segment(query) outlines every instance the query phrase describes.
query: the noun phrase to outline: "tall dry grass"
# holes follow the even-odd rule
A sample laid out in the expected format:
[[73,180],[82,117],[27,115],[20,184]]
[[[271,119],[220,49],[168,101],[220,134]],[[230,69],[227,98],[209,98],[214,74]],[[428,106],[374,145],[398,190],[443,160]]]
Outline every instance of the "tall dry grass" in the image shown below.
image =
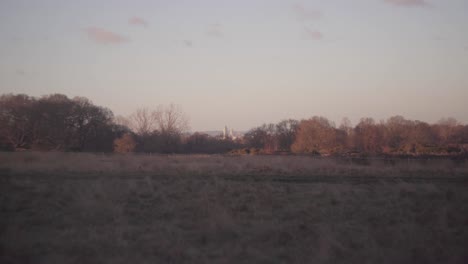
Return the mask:
[[194,175],[264,175],[287,176],[367,176],[390,177],[437,177],[442,176],[447,177],[468,176],[468,163],[437,159],[431,160],[418,160],[348,159],[318,158],[303,156],[257,156],[201,155],[142,155],[132,154],[126,155],[110,154],[64,153],[60,152],[50,153],[22,152],[24,153],[0,153],[0,168],[7,169],[17,173],[52,172],[91,173],[112,173],[116,174],[139,173],[144,173],[156,175],[179,175],[183,174]]
[[[238,263],[466,263],[468,242],[468,195],[466,184],[428,182],[381,181],[355,185],[352,181],[300,183],[302,182],[242,181],[231,180],[247,175],[247,179],[256,175],[274,178],[273,173],[283,173],[287,179],[299,173],[307,174],[348,175],[355,173],[390,175],[401,170],[414,172],[431,171],[436,175],[442,176],[454,169],[450,163],[437,164],[433,169],[421,165],[396,164],[387,168],[379,164],[367,166],[344,164],[331,160],[318,160],[301,157],[145,156],[113,156],[51,153],[46,155],[23,153],[1,156],[1,167],[10,169],[0,174],[0,263]],[[227,173],[234,177],[219,177]],[[4,181],[6,173],[9,179]]]
[[[467,165],[446,160],[425,161],[403,160],[398,161],[378,160],[323,159],[301,156],[145,155],[112,155],[77,153],[0,153],[0,263],[297,263],[467,263],[468,233],[468,202],[467,181],[440,181],[435,179],[463,178],[467,176]],[[355,177],[386,179],[367,181]],[[416,183],[409,180],[415,178],[425,179]]]

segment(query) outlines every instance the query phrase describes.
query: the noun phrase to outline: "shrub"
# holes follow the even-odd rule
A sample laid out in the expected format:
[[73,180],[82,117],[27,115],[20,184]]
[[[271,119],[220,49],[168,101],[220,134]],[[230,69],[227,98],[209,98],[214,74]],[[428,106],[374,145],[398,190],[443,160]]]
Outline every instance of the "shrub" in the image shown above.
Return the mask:
[[121,137],[114,140],[114,152],[119,153],[129,153],[134,151],[136,144],[136,143],[133,138],[128,132]]

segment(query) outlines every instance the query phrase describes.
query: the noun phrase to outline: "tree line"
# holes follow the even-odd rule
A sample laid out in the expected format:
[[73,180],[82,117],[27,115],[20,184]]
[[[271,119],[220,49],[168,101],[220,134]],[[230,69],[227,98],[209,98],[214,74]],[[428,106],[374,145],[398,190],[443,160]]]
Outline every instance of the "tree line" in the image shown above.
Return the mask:
[[0,150],[7,151],[18,151],[25,150],[48,151],[101,152],[112,152],[175,153],[225,153],[233,149],[242,147],[241,143],[197,133],[189,134],[189,123],[186,115],[177,105],[159,106],[154,109],[140,108],[127,117],[115,116],[111,110],[94,104],[86,98],[82,97],[69,98],[61,94],[46,95],[38,98],[22,94],[8,94],[0,96]]
[[87,99],[82,97],[76,97],[70,100],[66,95],[56,94],[35,98],[23,94],[15,95],[8,94],[0,96],[0,147],[4,150],[19,150],[24,149],[47,150],[92,151],[112,151],[113,147],[112,138],[120,135],[123,129],[112,123],[113,115],[109,109],[97,106]]
[[451,118],[442,119],[437,124],[430,124],[420,121],[408,120],[401,116],[395,116],[383,121],[377,122],[371,118],[363,118],[353,127],[347,118],[338,126],[326,118],[317,116],[302,120],[287,119],[275,124],[265,124],[250,130],[240,139],[232,140],[200,133],[189,133],[189,123],[187,115],[177,105],[159,106],[153,109],[140,108],[127,117],[115,116],[111,110],[94,104],[86,98],[82,97],[69,98],[61,94],[46,95],[38,98],[21,94],[7,94],[0,96],[0,150],[7,151],[29,150],[48,151],[113,152],[125,153],[130,152],[155,153],[263,153],[267,154],[288,153],[323,155],[376,155],[383,154],[406,155],[466,155],[468,146],[468,127]]
[[244,137],[246,145],[257,148],[266,153],[288,152],[304,154],[329,155],[380,155],[384,154],[393,155],[466,155],[468,151],[468,125],[463,125],[453,118],[441,119],[437,124],[430,124],[420,121],[408,120],[401,116],[394,116],[384,121],[377,122],[371,118],[362,118],[357,125],[353,127],[348,119],[344,119],[338,127],[331,121],[324,117],[315,116],[304,120],[286,120],[276,124],[265,124],[246,133]]

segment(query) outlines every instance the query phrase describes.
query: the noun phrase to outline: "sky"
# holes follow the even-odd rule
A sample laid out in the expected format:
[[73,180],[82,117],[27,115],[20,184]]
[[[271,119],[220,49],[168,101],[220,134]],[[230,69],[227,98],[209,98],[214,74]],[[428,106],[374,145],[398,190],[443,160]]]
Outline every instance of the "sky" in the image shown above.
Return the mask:
[[372,117],[379,121],[395,115],[433,123],[444,117],[453,117],[468,124],[468,0],[316,0],[302,1],[280,0],[96,0],[65,1],[61,0],[0,0],[0,94],[10,93],[40,96],[54,93],[87,97],[96,104],[110,108],[117,115],[128,115],[138,108],[174,103],[179,105],[188,115],[192,131],[220,130],[226,125],[235,130],[246,130],[264,123],[278,122],[286,118],[302,119],[317,115],[326,117],[338,124],[346,116],[356,125],[361,117]]

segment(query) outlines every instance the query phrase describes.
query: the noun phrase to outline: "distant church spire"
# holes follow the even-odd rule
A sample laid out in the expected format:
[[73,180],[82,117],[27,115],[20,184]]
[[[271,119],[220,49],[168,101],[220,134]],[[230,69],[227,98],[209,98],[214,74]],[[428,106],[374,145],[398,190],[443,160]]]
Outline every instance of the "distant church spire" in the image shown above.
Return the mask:
[[223,139],[227,139],[228,135],[228,128],[229,127],[225,126],[223,132]]

